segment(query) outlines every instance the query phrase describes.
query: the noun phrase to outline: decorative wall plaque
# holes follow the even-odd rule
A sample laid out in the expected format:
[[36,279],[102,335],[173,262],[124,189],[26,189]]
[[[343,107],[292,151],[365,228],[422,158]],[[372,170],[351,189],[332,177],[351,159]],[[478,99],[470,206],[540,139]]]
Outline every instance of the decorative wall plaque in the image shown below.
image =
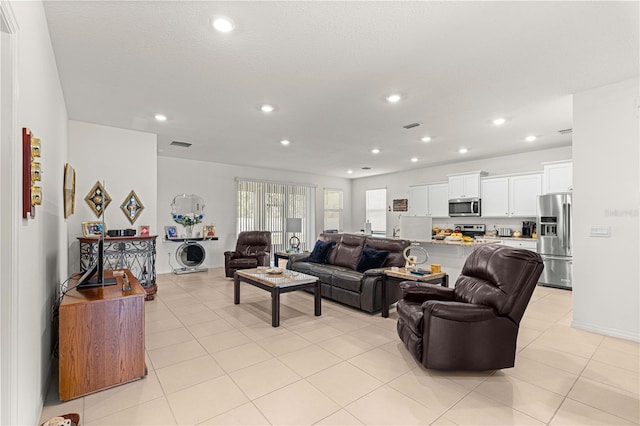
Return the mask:
[[404,212],[408,211],[408,199],[394,199],[393,202],[393,212],[397,211]]
[[124,201],[120,207],[129,220],[131,224],[133,224],[141,212],[144,208],[144,207],[135,192],[132,189],[131,191]]
[[85,200],[94,212],[98,218],[100,217],[111,201],[110,197],[99,181],[97,181],[85,198]]
[[40,163],[33,160],[40,157],[41,149],[41,144],[40,140],[34,136],[28,128],[22,128],[23,144],[23,218],[35,218],[35,206],[42,204],[42,197],[41,188],[34,183],[41,181],[42,172]]

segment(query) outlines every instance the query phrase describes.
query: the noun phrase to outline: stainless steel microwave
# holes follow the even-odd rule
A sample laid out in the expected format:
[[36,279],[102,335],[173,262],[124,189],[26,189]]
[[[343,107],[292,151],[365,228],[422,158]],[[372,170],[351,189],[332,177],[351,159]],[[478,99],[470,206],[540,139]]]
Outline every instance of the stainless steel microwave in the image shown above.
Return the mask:
[[466,198],[462,199],[449,199],[449,217],[458,217],[481,216],[481,202],[480,198]]

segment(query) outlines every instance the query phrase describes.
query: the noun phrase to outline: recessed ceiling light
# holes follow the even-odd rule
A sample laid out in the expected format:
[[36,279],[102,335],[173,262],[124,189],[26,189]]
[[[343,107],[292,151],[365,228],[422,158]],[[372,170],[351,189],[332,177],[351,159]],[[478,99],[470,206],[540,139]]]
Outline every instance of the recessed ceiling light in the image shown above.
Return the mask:
[[411,157],[411,162],[418,162],[418,158],[417,157],[413,157],[412,159]]
[[429,142],[433,139],[429,136],[426,136],[421,138],[421,141],[427,143],[425,142]]
[[493,120],[493,124],[497,126],[503,125],[506,121],[506,119],[501,117]]
[[535,135],[532,135],[528,136],[524,139],[528,142],[532,142],[536,140],[537,139]]
[[459,152],[460,154],[464,154],[468,152],[468,149],[466,148],[463,148],[459,149]]
[[283,146],[287,146],[290,145],[291,142],[289,140],[285,139],[281,140],[280,142]]
[[348,174],[352,174],[354,172],[352,170],[348,170],[347,172]]
[[167,117],[165,115],[161,114],[157,114],[153,117],[158,121],[166,121],[167,119]]
[[376,148],[375,148],[370,151],[374,154],[379,154],[380,152],[380,150]]
[[220,16],[221,17],[214,17],[212,20],[212,25],[217,31],[225,33],[231,32],[235,27],[233,23],[229,18]]
[[262,105],[260,109],[261,109],[262,112],[269,113],[274,111],[274,107],[273,106],[268,104],[263,104],[265,105]]
[[402,98],[400,94],[392,94],[388,96],[387,95],[386,100],[391,103],[395,103],[399,102]]

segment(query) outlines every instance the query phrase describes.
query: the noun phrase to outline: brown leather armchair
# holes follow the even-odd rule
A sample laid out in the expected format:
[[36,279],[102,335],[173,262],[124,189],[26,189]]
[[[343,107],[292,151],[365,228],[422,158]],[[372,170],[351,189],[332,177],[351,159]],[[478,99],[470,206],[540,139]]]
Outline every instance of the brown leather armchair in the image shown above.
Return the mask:
[[520,322],[543,268],[542,260],[539,254],[526,250],[493,244],[477,247],[468,257],[454,288],[447,288],[407,281],[400,283],[404,298],[397,303],[399,319],[397,325],[398,334],[413,356],[427,368],[446,370],[489,370],[514,367],[517,336]]
[[226,277],[233,277],[236,270],[255,268],[258,266],[269,266],[271,253],[271,232],[267,231],[242,231],[238,236],[235,251],[228,251],[224,253],[225,259],[225,269]]

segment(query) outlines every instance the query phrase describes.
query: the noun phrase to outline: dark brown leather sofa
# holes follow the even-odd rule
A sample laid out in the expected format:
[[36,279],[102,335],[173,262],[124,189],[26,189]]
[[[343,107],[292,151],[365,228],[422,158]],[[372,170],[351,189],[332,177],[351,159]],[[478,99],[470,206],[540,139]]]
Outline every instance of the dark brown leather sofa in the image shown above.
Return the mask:
[[225,259],[225,271],[226,277],[233,277],[236,270],[255,268],[258,266],[269,266],[271,253],[271,233],[268,231],[244,231],[239,233],[235,251],[228,251],[224,253]]
[[[287,264],[288,269],[319,277],[321,282],[321,291],[323,297],[369,312],[375,312],[381,310],[381,291],[382,269],[371,269],[361,273],[356,270],[361,255],[365,245],[377,250],[385,250],[390,252],[384,264],[383,268],[395,266],[404,266],[403,250],[411,243],[407,240],[374,237],[359,235],[332,233],[321,233],[318,239],[322,241],[330,241],[336,243],[328,257],[326,264],[308,262],[309,254],[290,255]],[[388,300],[390,304],[398,300],[400,294],[390,292]]]
[[420,286],[413,282],[406,281],[399,284],[404,295],[397,305],[398,319],[397,328],[398,334],[413,356],[427,368],[446,370],[489,370],[513,367],[516,353],[516,343],[520,322],[543,268],[542,260],[539,254],[526,250],[507,247],[495,244],[489,244],[477,248],[468,256],[454,289],[435,286]]

